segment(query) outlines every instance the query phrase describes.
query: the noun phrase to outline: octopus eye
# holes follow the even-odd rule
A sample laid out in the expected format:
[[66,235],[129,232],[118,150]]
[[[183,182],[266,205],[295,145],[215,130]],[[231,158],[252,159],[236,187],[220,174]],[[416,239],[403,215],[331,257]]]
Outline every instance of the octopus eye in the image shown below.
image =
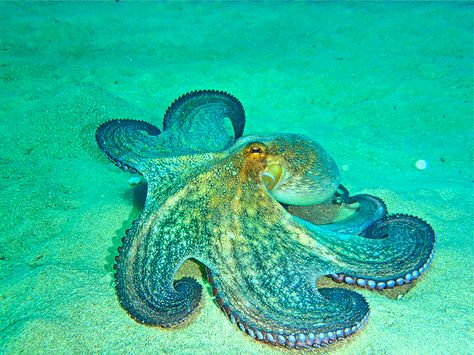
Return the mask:
[[267,151],[266,146],[260,143],[253,143],[246,148],[246,155],[251,158],[255,158],[260,159],[265,158]]

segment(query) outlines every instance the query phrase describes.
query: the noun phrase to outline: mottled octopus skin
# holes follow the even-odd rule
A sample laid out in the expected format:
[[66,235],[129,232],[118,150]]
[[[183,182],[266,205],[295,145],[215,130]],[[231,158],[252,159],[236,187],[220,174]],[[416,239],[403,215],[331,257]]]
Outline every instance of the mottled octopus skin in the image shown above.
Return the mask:
[[[143,212],[127,232],[116,258],[115,284],[120,304],[135,319],[143,324],[171,327],[186,320],[199,304],[203,287],[193,278],[174,279],[176,272],[185,260],[192,258],[205,265],[216,302],[234,324],[250,336],[268,344],[293,348],[320,347],[352,335],[367,321],[369,306],[362,295],[350,290],[338,288],[317,288],[317,279],[328,274],[336,281],[372,289],[385,289],[412,282],[425,271],[433,258],[435,235],[430,226],[419,218],[405,215],[388,216],[384,201],[369,195],[350,196],[339,183],[339,174],[335,163],[319,144],[302,135],[288,134],[242,137],[245,121],[244,109],[235,97],[220,91],[204,90],[189,93],[177,99],[167,110],[162,131],[149,123],[129,120],[115,120],[104,123],[96,132],[97,142],[108,158],[125,171],[141,174],[149,184]],[[281,166],[281,179],[271,188],[263,180],[262,173]]]

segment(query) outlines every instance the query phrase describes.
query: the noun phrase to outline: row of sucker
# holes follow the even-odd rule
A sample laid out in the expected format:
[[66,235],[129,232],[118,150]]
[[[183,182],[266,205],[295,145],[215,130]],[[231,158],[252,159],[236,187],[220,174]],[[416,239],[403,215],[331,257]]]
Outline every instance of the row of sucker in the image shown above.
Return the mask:
[[158,136],[161,133],[159,129],[153,125],[143,121],[124,119],[118,119],[105,122],[96,129],[96,140],[100,148],[105,154],[109,160],[113,162],[116,166],[125,171],[134,174],[138,172],[137,166],[141,157],[150,151],[154,137]]
[[222,114],[230,119],[234,130],[235,139],[240,138],[243,134],[245,123],[245,114],[243,106],[237,98],[226,92],[218,90],[196,90],[187,93],[174,100],[165,113],[163,121],[163,130],[169,130],[174,124],[181,126],[183,125],[183,121],[190,120],[194,118],[190,111],[195,109],[218,104]]
[[408,224],[413,223],[417,224],[419,228],[425,231],[425,236],[426,242],[432,245],[431,251],[427,259],[419,266],[408,272],[404,275],[396,278],[383,280],[376,280],[353,276],[340,273],[330,275],[333,280],[339,283],[344,283],[357,286],[371,290],[379,290],[390,289],[398,286],[402,286],[411,283],[420,277],[429,267],[434,257],[435,253],[436,237],[433,229],[428,223],[417,217],[408,215],[396,214],[375,222],[359,235],[363,237],[373,239],[378,239],[386,237],[386,231],[392,223],[404,221]]
[[[240,101],[233,96],[222,91],[212,90],[201,90],[187,93],[174,101],[167,110],[163,122],[163,133],[158,128],[151,124],[140,120],[120,119],[111,120],[100,125],[96,131],[96,140],[100,148],[113,163],[124,171],[134,174],[141,171],[146,160],[159,157],[176,156],[222,150],[233,144],[235,140],[242,136],[245,124],[245,111]],[[232,138],[225,129],[225,118],[230,120],[233,130]]]
[[[124,246],[126,242],[130,240],[134,229],[136,228],[139,223],[139,219],[134,220],[131,227],[125,231],[125,236],[121,238],[121,245],[117,249],[118,253],[115,257],[115,263],[113,267],[115,271],[114,275],[115,285],[120,304],[126,310],[130,309],[131,305],[128,303],[127,299],[124,295],[125,291],[123,282],[119,282],[119,276],[120,278],[119,271],[119,265],[123,264],[125,260],[124,251]],[[143,320],[137,318],[140,317],[134,317],[138,322],[143,323]]]
[[214,276],[210,269],[206,268],[208,281],[212,288],[213,295],[217,304],[230,320],[232,324],[236,325],[241,331],[250,336],[256,340],[275,346],[285,347],[289,349],[320,348],[344,339],[354,334],[367,322],[369,315],[369,309],[361,320],[351,327],[347,327],[326,332],[316,332],[306,331],[295,334],[285,334],[275,329],[262,329],[240,315],[230,306],[227,298],[221,290],[219,282]]

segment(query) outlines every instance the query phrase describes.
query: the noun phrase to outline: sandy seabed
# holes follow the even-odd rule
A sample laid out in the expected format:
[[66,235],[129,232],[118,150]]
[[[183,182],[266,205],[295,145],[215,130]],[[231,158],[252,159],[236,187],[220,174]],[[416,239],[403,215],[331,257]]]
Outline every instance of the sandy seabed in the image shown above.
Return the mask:
[[[113,262],[119,240],[143,207],[144,187],[129,187],[127,175],[109,163],[97,148],[94,137],[96,126],[111,118],[143,119],[160,126],[162,114],[174,98],[190,90],[209,88],[226,90],[240,98],[247,112],[247,133],[303,132],[320,142],[340,165],[343,183],[353,192],[367,192],[384,198],[391,212],[402,212],[420,216],[432,225],[438,236],[437,254],[430,271],[407,293],[397,299],[359,289],[371,306],[371,317],[362,331],[352,338],[317,352],[340,354],[473,354],[473,8],[471,2],[319,3],[66,3],[0,2],[0,7],[0,213],[0,353],[94,353],[265,354],[286,351],[258,343],[236,329],[217,308],[197,264],[187,263],[180,273],[197,277],[206,289],[199,312],[188,325],[169,331],[136,324],[118,304],[113,285]],[[416,161],[426,161],[426,169],[416,168]]]

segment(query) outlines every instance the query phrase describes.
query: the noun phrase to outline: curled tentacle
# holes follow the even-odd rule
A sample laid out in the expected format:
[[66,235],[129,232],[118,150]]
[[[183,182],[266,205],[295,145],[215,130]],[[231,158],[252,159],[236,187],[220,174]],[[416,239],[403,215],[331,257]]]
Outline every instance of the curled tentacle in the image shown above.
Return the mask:
[[334,202],[340,204],[345,203],[347,204],[353,202],[350,197],[349,192],[342,184],[339,184],[339,185],[334,195]]
[[[267,290],[249,289],[245,290],[245,299],[234,297],[240,294],[233,289],[227,292],[222,277],[215,274],[207,268],[208,279],[212,287],[213,294],[216,298],[216,302],[232,323],[236,325],[240,330],[257,340],[273,345],[296,348],[321,347],[345,338],[355,333],[367,321],[369,314],[368,304],[362,296],[349,290],[329,288],[317,289],[320,297],[313,305],[320,307],[318,311],[307,309],[303,305],[298,308],[288,309],[286,304],[276,300],[275,293],[265,294]],[[257,301],[259,306],[252,306],[252,301]],[[293,291],[299,294],[301,288]],[[261,307],[262,303],[271,305]],[[260,299],[264,297],[273,299]],[[281,291],[287,291],[286,287]]]
[[122,306],[133,318],[142,323],[164,327],[169,327],[177,324],[187,319],[197,306],[201,298],[202,286],[191,278],[184,278],[174,281],[175,272],[188,256],[192,248],[190,244],[175,242],[168,233],[169,229],[162,225],[152,227],[148,221],[142,217],[140,221],[136,221],[128,231],[123,240],[123,246],[119,248],[119,254],[116,258],[116,266],[115,283],[119,300]]
[[434,231],[429,224],[416,217],[396,214],[379,220],[375,222],[359,235],[349,234],[321,234],[319,229],[314,229],[316,238],[333,249],[337,254],[337,258],[341,271],[331,275],[335,280],[373,289],[380,289],[391,288],[409,283],[418,278],[429,266],[433,258],[436,240]]
[[[156,127],[146,122],[124,119],[107,121],[96,130],[96,139],[101,150],[118,166],[124,170],[132,173],[141,172],[146,169],[145,164],[155,158],[182,156],[203,153],[221,151],[229,147],[242,135],[245,123],[245,114],[241,103],[233,96],[220,91],[208,90],[190,92],[177,99],[168,109],[164,118],[163,133]],[[231,127],[226,127],[226,120],[230,120]]]
[[[436,239],[435,234],[431,226],[420,218],[408,215],[396,214],[380,220],[376,221],[360,234],[362,238],[379,239],[392,238],[391,248],[394,252],[390,261],[384,268],[392,267],[383,274],[377,269],[363,275],[355,273],[353,277],[355,283],[362,287],[382,289],[408,284],[420,277],[428,268],[432,261],[435,251]],[[339,274],[335,279],[347,282],[347,276]]]
[[158,153],[152,148],[156,146],[156,140],[160,133],[158,128],[146,122],[134,120],[121,119],[119,120],[111,120],[99,126],[96,132],[96,139],[100,148],[107,156],[112,161],[123,170],[131,173],[135,173],[140,169],[140,165],[143,160],[157,155]]
[[[235,142],[235,140],[242,136],[245,123],[245,113],[242,105],[238,99],[231,95],[222,91],[210,90],[201,90],[187,93],[174,101],[167,110],[164,117],[163,127],[164,131],[170,131],[175,132],[180,135],[181,142],[191,150],[198,152],[208,152],[219,151],[227,148]],[[226,127],[227,119],[230,120],[231,127]]]
[[385,217],[387,213],[387,209],[385,203],[380,198],[366,194],[358,195],[347,197],[347,203],[334,201],[330,201],[321,204],[306,206],[287,206],[288,212],[293,215],[313,224],[315,229],[330,231],[339,233],[354,234],[359,234],[376,221]]
[[383,200],[377,197],[367,194],[362,194],[358,195],[350,196],[350,208],[355,210],[354,214],[347,218],[337,221],[330,225],[325,226],[330,229],[342,233],[352,233],[359,234],[370,225],[386,216],[387,212],[386,206]]
[[418,278],[427,268],[431,262],[434,253],[435,237],[433,230],[427,223],[416,217],[401,215],[387,216],[386,204],[379,198],[366,194],[350,196],[344,187],[341,192],[336,192],[335,199],[320,204],[307,206],[286,206],[287,211],[314,232],[314,238],[323,242],[338,253],[339,265],[347,270],[330,275],[337,281],[353,284],[371,289],[385,289],[409,283]]

